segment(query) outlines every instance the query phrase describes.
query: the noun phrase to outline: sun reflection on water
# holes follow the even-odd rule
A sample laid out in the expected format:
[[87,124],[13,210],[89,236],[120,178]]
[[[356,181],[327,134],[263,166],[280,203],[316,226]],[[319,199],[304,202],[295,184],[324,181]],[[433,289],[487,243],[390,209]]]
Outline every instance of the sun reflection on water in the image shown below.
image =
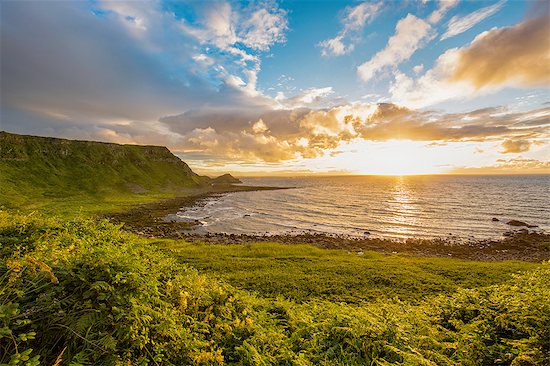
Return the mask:
[[417,225],[418,221],[419,208],[417,204],[417,197],[414,190],[411,186],[406,177],[402,176],[397,176],[393,187],[390,193],[390,197],[387,202],[389,211],[393,213],[389,226],[385,229],[399,236],[406,237],[414,233],[414,229]]

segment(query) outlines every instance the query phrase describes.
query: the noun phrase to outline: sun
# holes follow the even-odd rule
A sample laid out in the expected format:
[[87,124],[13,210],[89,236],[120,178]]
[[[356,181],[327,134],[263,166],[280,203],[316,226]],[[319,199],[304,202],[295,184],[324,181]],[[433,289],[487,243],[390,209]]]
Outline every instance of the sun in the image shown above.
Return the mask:
[[392,140],[383,142],[373,143],[358,152],[362,157],[361,166],[356,168],[357,174],[380,175],[397,175],[395,176],[408,175],[438,174],[444,172],[445,168],[441,166],[440,159],[438,155],[437,149],[426,147],[425,143],[415,141],[399,140]]

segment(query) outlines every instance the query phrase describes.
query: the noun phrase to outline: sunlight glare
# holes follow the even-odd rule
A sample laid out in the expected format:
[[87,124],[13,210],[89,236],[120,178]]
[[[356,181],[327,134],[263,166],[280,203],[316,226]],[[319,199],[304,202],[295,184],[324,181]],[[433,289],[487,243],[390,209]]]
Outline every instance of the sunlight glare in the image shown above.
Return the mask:
[[412,141],[398,140],[391,140],[385,142],[377,143],[375,147],[361,151],[363,158],[362,166],[356,171],[360,174],[379,175],[395,175],[399,176],[404,175],[435,174],[442,173],[444,169],[439,164],[436,150],[426,147],[424,143]]

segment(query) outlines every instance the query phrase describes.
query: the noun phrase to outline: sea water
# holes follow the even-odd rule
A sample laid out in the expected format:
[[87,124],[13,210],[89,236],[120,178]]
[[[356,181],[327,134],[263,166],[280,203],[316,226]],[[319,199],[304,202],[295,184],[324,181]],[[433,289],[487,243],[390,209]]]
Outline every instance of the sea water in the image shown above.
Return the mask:
[[394,239],[447,237],[452,236],[459,238],[497,238],[513,228],[505,223],[513,219],[537,226],[539,231],[550,231],[550,175],[510,176],[357,176],[274,178],[242,178],[244,185],[291,187],[295,188],[283,190],[239,192],[208,198],[189,208],[183,208],[174,216],[180,220],[198,220],[202,223],[192,230],[196,233],[273,234],[299,234],[305,232],[344,235],[359,237],[382,237]]

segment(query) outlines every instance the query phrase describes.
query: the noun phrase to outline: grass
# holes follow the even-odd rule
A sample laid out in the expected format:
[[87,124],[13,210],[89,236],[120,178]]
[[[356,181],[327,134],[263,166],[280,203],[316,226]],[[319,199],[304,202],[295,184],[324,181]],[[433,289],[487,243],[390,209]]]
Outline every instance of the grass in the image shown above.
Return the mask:
[[308,245],[289,245],[274,243],[239,244],[231,245],[192,244],[179,241],[163,241],[155,244],[166,250],[181,263],[192,266],[225,281],[238,288],[255,292],[261,296],[273,298],[279,296],[299,302],[314,300],[323,300],[358,304],[366,301],[389,300],[395,298],[411,302],[418,302],[432,295],[453,293],[459,288],[476,288],[501,283],[510,279],[512,274],[538,268],[539,264],[516,261],[496,262],[479,262],[440,258],[426,258],[397,255],[390,255],[367,251],[362,255],[342,250],[327,250]]
[[199,177],[183,162],[164,147],[152,146],[124,145],[19,135],[0,132],[0,207],[28,212],[34,210],[69,216],[80,213],[85,215],[110,212],[120,210],[133,204],[174,197],[178,192],[201,185],[205,178]]
[[[181,263],[181,257],[195,250],[208,249],[178,242],[154,242],[126,232],[105,221],[59,219],[37,215],[21,215],[0,211],[0,360],[0,364],[36,366],[54,364],[59,357],[62,365],[374,365],[546,365],[550,360],[550,268],[548,264],[531,265],[528,271],[510,276],[505,282],[481,288],[448,290],[411,303],[383,297],[361,305],[337,303],[314,296],[300,303],[285,298],[256,295]],[[303,246],[295,247],[271,244],[248,248],[231,247],[241,254],[225,260],[237,258],[267,259],[298,259],[302,266],[310,260],[309,270],[316,271],[322,261],[335,260],[348,266],[362,266],[372,261],[373,270],[390,278],[405,263],[412,265],[411,280],[422,283],[431,277],[438,263],[458,277],[463,277],[460,261],[441,259],[435,262],[371,254],[346,259],[346,254]],[[272,278],[279,282],[278,290],[290,284],[280,273]],[[350,277],[338,279],[341,287],[354,279]],[[504,265],[487,263],[497,271],[504,270]],[[398,281],[391,286],[397,288],[409,286]],[[225,267],[236,269],[240,261]],[[395,266],[378,267],[376,262]],[[214,245],[210,254],[221,249]],[[304,288],[304,298],[310,295]]]

